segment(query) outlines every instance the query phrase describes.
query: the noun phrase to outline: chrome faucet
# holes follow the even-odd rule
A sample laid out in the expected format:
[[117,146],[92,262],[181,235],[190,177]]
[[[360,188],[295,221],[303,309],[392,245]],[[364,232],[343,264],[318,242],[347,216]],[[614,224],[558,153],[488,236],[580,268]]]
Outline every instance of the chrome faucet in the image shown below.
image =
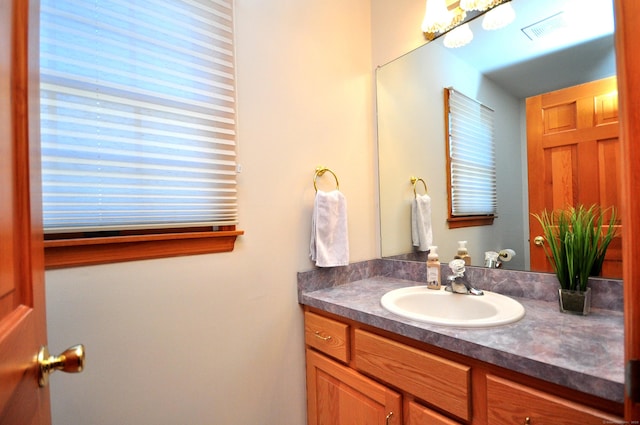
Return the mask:
[[478,296],[483,295],[483,291],[472,287],[468,280],[464,274],[465,270],[465,262],[461,259],[455,259],[448,263],[453,274],[447,277],[447,280],[449,284],[447,289],[454,293],[463,294],[469,294]]

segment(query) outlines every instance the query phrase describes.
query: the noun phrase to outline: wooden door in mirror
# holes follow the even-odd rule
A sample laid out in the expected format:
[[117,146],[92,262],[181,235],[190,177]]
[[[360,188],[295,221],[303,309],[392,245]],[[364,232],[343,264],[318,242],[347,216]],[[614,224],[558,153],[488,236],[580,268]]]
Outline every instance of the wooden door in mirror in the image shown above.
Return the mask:
[[[529,200],[529,213],[538,214],[544,210],[552,211],[582,204],[586,206],[596,204],[605,209],[613,206],[620,217],[621,181],[617,81],[615,76],[532,97],[527,99],[527,125]],[[535,244],[535,237],[543,234],[539,223],[534,219],[530,219],[530,233],[531,269],[535,271],[552,271],[551,266],[545,255],[543,247]],[[621,237],[616,237],[608,248],[601,275],[612,278],[622,278],[622,260]],[[617,226],[622,226],[618,218]]]

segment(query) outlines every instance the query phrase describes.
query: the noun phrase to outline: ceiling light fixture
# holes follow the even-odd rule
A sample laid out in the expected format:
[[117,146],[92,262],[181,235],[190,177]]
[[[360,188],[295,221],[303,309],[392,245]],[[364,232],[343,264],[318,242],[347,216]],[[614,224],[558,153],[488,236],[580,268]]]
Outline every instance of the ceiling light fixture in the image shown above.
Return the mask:
[[424,19],[422,23],[422,29],[423,33],[434,33],[443,32],[452,24],[454,16],[452,12],[447,9],[446,0],[427,0]]
[[[504,27],[514,20],[515,12],[509,3],[511,0],[462,0],[458,2],[451,0],[426,0],[425,14],[422,24],[422,30],[426,39],[430,41],[444,34],[448,34],[466,23],[467,11],[471,14],[470,20],[486,13],[483,24],[484,29],[496,29]],[[459,47],[470,42],[474,37],[468,25],[456,34],[447,37],[445,44],[449,47]],[[506,6],[504,10],[499,10],[502,6]],[[453,9],[448,9],[448,2]],[[491,17],[487,16],[492,13]]]
[[456,48],[464,46],[471,42],[473,38],[473,33],[470,28],[468,23],[466,23],[458,26],[446,34],[444,38],[443,43],[447,48]]
[[482,25],[483,29],[488,30],[494,30],[502,28],[514,21],[515,17],[515,11],[510,3],[504,3],[487,12],[483,18]]
[[475,11],[473,10],[482,11],[486,10],[490,7],[493,0],[460,0],[460,8],[467,11]]

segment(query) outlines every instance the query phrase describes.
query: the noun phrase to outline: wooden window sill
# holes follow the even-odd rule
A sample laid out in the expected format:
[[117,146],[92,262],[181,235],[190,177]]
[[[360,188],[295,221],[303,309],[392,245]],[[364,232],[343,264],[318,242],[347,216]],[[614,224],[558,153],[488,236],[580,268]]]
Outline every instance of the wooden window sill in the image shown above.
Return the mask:
[[457,217],[450,217],[448,220],[448,228],[460,228],[477,226],[481,226],[492,225],[494,220],[495,216],[491,215],[492,216],[479,216]]
[[245,231],[235,230],[185,232],[133,235],[81,238],[69,238],[53,240],[45,240],[45,267],[49,269],[120,262],[127,261],[210,253],[229,252],[233,251],[237,236],[243,235]]

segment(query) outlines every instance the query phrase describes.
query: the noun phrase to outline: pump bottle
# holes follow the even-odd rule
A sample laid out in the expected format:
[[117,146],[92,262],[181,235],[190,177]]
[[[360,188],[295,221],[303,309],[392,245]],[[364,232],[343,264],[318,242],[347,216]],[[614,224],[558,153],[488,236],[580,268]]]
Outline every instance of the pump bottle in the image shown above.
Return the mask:
[[438,255],[436,251],[438,246],[430,246],[426,264],[427,268],[427,288],[432,289],[440,289],[441,285],[440,274],[440,264]]
[[458,241],[458,248],[457,253],[454,257],[454,259],[463,259],[465,263],[466,266],[471,265],[471,258],[466,247],[467,241]]

